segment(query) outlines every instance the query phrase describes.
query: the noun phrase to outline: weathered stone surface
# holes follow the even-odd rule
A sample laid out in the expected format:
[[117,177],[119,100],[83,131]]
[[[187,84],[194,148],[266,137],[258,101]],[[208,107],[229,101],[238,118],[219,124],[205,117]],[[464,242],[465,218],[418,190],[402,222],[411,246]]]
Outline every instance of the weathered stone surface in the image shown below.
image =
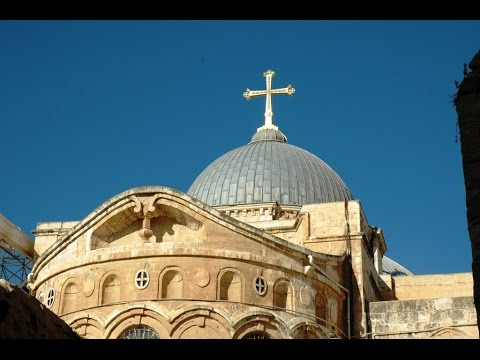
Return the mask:
[[[471,294],[471,274],[449,274],[395,277],[379,277],[374,259],[379,260],[386,248],[381,230],[369,228],[359,202],[315,204],[289,209],[288,217],[260,222],[256,214],[252,219],[261,228],[255,228],[225,214],[236,209],[223,209],[223,214],[177,191],[160,187],[144,187],[130,190],[109,200],[81,222],[75,222],[67,232],[56,223],[39,225],[38,236],[61,237],[43,252],[33,268],[34,280],[32,286],[38,298],[46,305],[50,291],[54,294],[48,306],[85,338],[114,338],[123,336],[131,327],[146,326],[154,330],[159,338],[237,338],[245,336],[255,329],[274,338],[306,337],[305,331],[315,338],[348,336],[348,324],[346,320],[346,300],[348,296],[353,308],[351,335],[362,338],[371,328],[376,337],[413,338],[430,334],[441,326],[461,325],[473,318],[472,302],[467,299],[444,297],[445,294]],[[351,254],[351,264],[344,262],[347,249]],[[307,255],[314,255],[315,267],[308,262]],[[354,284],[347,294],[348,276]],[[251,212],[259,215],[261,209],[256,205]],[[137,278],[140,271],[145,272],[146,280]],[[302,323],[311,330],[299,330]],[[396,297],[405,301],[385,301]],[[344,233],[347,223],[351,233]],[[441,332],[443,337],[454,333]],[[263,282],[259,291],[259,277]]]
[[471,273],[457,273],[453,274],[442,274],[426,275],[404,276],[393,277],[393,298],[400,300],[414,299],[431,298],[456,297],[464,297],[473,296],[473,279]]
[[[370,312],[370,321],[372,332],[371,338],[407,338],[453,337],[470,338],[478,338],[478,332],[476,326],[476,319],[474,315],[474,306],[472,297],[458,298],[439,298],[412,300],[401,300],[393,301],[373,302],[369,304]],[[440,331],[440,330],[450,329],[453,325],[456,331]]]
[[473,298],[471,297],[455,297],[457,298],[452,298],[452,304],[453,308],[458,309],[472,309],[473,303]]
[[[32,287],[38,298],[86,338],[115,338],[124,336],[132,327],[147,326],[161,338],[240,338],[255,330],[274,338],[289,338],[303,336],[310,331],[309,337],[346,337],[347,332],[344,308],[346,291],[336,282],[343,278],[343,257],[317,253],[223,214],[181,193],[163,187],[144,187],[125,192],[109,200],[66,234],[60,235],[60,239],[44,251],[32,269],[34,281]],[[296,224],[296,220],[279,219],[277,223],[269,222],[277,232],[282,228],[295,234],[291,227]],[[305,266],[309,264],[307,255],[312,255],[316,266],[313,271],[305,272]],[[43,223],[42,231],[48,231],[48,224]],[[47,299],[50,293],[54,295],[49,303]]]

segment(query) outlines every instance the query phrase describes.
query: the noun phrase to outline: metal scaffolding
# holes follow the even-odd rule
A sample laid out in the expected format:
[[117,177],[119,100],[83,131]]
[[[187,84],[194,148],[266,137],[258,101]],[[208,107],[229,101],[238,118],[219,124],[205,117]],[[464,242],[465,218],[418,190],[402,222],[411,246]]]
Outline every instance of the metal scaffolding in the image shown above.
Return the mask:
[[11,284],[19,286],[23,288],[26,283],[28,274],[29,274],[32,268],[32,261],[34,252],[33,247],[34,241],[17,226],[11,222],[0,213],[0,277],[6,280]]
[[26,282],[27,276],[30,272],[32,267],[32,260],[25,256],[20,252],[8,244],[4,238],[0,238],[0,278],[6,279],[9,282],[14,285],[21,286]]

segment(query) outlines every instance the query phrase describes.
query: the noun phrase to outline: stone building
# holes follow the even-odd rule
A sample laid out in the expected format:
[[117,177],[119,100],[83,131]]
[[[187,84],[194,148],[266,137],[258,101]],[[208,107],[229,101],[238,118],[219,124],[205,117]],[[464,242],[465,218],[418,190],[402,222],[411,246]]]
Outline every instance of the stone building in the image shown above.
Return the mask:
[[473,304],[471,274],[415,276],[385,255],[387,246],[381,229],[370,225],[359,200],[354,198],[346,185],[334,170],[314,154],[288,143],[286,137],[273,123],[271,95],[293,95],[294,88],[271,89],[274,73],[270,70],[265,73],[266,91],[245,91],[244,97],[266,96],[265,124],[254,133],[249,143],[231,150],[213,162],[199,175],[186,193],[160,186],[139,187],[120,193],[99,206],[83,220],[39,223],[35,231],[35,259],[29,282],[32,294],[85,338],[331,338],[430,337],[435,336],[478,337]]

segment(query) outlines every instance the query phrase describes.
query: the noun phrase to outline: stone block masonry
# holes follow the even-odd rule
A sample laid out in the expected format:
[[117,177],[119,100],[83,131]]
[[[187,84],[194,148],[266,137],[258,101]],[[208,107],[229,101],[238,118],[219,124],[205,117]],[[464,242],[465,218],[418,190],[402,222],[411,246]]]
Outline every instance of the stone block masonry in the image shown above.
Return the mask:
[[419,299],[375,302],[369,303],[369,323],[370,331],[368,337],[373,339],[424,338],[478,338],[478,331],[476,325],[476,316],[473,297],[448,297],[443,298]]

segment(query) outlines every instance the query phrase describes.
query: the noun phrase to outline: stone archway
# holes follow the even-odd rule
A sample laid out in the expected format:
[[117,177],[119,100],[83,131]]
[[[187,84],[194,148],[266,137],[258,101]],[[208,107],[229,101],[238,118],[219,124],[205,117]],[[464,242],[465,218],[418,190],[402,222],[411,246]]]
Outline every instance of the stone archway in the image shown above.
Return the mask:
[[70,327],[74,329],[81,337],[88,339],[104,339],[103,332],[103,326],[100,321],[89,316],[87,317],[81,317],[73,320],[68,323]]
[[173,327],[171,334],[171,337],[177,339],[230,339],[230,326],[227,320],[222,316],[212,310],[199,308],[199,309],[190,310],[178,316],[172,323]]
[[124,332],[130,328],[138,326],[146,326],[154,330],[160,339],[170,338],[169,331],[170,326],[167,320],[161,315],[155,311],[143,308],[131,308],[121,312],[116,316],[114,320],[107,324],[106,329],[106,338],[115,339],[119,338]]
[[285,324],[271,314],[257,312],[256,314],[248,314],[236,322],[234,326],[235,332],[232,338],[237,339],[248,338],[250,333],[262,333],[268,335],[272,339],[279,339],[288,338],[288,330],[286,324]]

